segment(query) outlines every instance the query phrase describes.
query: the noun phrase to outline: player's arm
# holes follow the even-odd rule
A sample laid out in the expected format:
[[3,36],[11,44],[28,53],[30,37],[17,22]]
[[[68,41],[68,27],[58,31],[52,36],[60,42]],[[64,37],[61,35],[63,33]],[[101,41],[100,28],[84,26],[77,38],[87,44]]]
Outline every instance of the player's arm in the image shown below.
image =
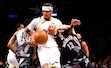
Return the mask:
[[70,28],[72,26],[64,24],[56,28],[59,30],[66,30]]
[[[26,43],[32,46],[35,45],[35,39],[34,41],[35,31],[34,30],[30,30],[27,28],[25,28],[25,30],[23,34],[24,34],[24,36]],[[31,40],[28,39],[27,33],[30,33],[31,35]]]
[[64,24],[58,27],[57,26],[57,30],[67,30],[71,28],[73,33],[75,34],[74,26],[79,25],[81,24],[80,20],[74,19],[72,19],[71,22],[71,24],[69,25]]
[[86,41],[85,43],[83,40],[82,45],[85,51],[87,57],[89,57],[89,51]]
[[14,42],[15,44],[16,37],[16,33],[14,33],[12,37],[10,39],[7,45],[8,48],[11,49],[15,54],[16,50],[13,46]]
[[37,57],[37,51],[36,53],[37,49],[36,51],[36,46],[33,47],[33,52],[34,52],[32,56],[32,58],[34,61]]

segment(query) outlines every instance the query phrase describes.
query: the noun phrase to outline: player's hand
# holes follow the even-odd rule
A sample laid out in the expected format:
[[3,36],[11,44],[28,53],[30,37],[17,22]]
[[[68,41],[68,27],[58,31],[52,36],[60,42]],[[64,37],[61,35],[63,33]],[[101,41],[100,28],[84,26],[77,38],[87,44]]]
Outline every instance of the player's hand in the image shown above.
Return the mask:
[[28,41],[30,40],[26,40],[26,43],[30,45],[31,46],[33,46],[37,45],[34,40]]
[[72,19],[71,22],[72,27],[73,26],[80,25],[81,24],[80,20],[76,19]]
[[48,32],[52,34],[52,35],[56,35],[57,31],[57,29],[56,25],[49,25],[48,30]]

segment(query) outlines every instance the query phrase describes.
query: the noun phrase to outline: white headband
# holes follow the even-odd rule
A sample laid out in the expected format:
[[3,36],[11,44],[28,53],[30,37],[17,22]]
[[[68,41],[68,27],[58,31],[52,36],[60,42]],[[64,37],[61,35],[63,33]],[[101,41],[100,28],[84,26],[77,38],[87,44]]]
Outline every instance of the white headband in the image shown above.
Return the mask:
[[47,11],[53,11],[53,7],[49,6],[42,6],[42,10]]

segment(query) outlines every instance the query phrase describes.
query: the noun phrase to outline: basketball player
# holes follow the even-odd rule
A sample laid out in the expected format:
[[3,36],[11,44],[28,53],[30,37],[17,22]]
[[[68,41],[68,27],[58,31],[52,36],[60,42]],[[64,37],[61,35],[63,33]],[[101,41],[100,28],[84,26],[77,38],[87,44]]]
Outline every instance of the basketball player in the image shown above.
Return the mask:
[[[9,41],[7,47],[8,45],[9,51],[9,52],[7,56],[7,61],[9,65],[9,68],[10,68],[14,67],[19,68],[19,66],[18,62],[16,58],[15,51],[16,53],[16,42],[13,43],[13,45],[11,41],[12,37]],[[18,31],[22,29],[23,27],[24,29],[24,24],[20,23],[19,22],[16,26],[16,30]],[[15,35],[17,33],[15,32],[13,35]]]
[[[27,27],[28,28],[26,29],[31,31],[32,29],[36,29],[36,31],[40,30],[44,30],[49,32],[48,37],[48,41],[44,44],[40,44],[42,45],[38,44],[38,55],[41,67],[43,68],[47,68],[52,65],[57,66],[55,67],[60,68],[60,53],[57,47],[58,47],[58,46],[55,41],[54,38],[54,34],[56,34],[56,31],[52,30],[57,26],[58,26],[62,25],[61,21],[55,18],[51,17],[51,15],[53,12],[53,8],[52,4],[48,3],[45,3],[42,7],[42,14],[44,14],[40,17],[36,18],[35,17]],[[32,38],[32,40],[34,43],[35,45],[35,42]]]
[[[30,49],[31,47],[30,40],[31,38],[30,33],[27,34],[28,38],[27,40],[25,39],[23,35],[23,33],[25,29],[23,28],[15,32],[9,41],[8,45],[11,50],[16,54],[16,57],[18,64],[19,67],[17,68],[30,68],[30,62],[31,56]],[[16,48],[15,51],[12,47],[12,46],[14,43],[15,41],[16,43]],[[32,47],[34,47],[34,55],[35,53],[35,46],[33,46]],[[35,54],[34,56],[36,56]],[[27,25],[27,22],[26,23]],[[33,32],[34,32],[34,31],[33,30]],[[26,42],[27,41],[27,44]],[[11,55],[11,57],[12,57],[12,56]]]
[[[59,42],[59,45],[62,45],[60,46],[61,48],[61,56],[63,68],[93,68],[93,67],[90,62],[88,56],[89,58],[89,53],[88,48],[85,41],[83,44],[83,41],[81,45],[80,40],[81,37],[80,36],[76,36],[76,32],[73,30],[71,29],[74,27],[70,28],[69,28],[60,34],[59,37],[62,38],[58,41],[62,43],[60,44]],[[85,47],[85,51],[83,51],[84,49]]]
[[[48,41],[44,44],[38,44],[38,50],[37,48],[39,60],[40,62],[41,68],[50,68],[52,66],[56,68],[61,68],[60,61],[60,51],[58,49],[58,45],[55,40],[54,36],[57,34],[57,30],[60,29],[66,28],[66,27],[66,25],[60,28],[58,27],[61,26],[62,26],[62,22],[58,19],[51,16],[53,12],[53,8],[52,4],[48,3],[44,3],[42,7],[42,14],[44,14],[40,17],[36,18],[35,17],[27,27],[25,33],[24,31],[24,35],[26,35],[26,32],[29,31],[31,32],[32,29],[35,29],[36,31],[43,30],[47,32],[48,32]],[[33,38],[31,44],[35,44],[35,40]],[[79,21],[77,20],[76,20],[77,22]],[[67,27],[71,27],[69,26],[67,26]]]

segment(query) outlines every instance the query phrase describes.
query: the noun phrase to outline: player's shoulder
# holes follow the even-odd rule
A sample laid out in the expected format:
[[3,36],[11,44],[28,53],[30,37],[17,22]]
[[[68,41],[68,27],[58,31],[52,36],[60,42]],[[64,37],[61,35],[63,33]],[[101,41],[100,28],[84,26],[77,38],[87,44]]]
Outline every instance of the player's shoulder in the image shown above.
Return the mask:
[[35,24],[39,22],[40,21],[40,17],[35,17],[37,18],[33,18],[30,23],[33,24]]
[[52,20],[59,21],[60,21],[60,19],[52,17]]
[[86,45],[88,44],[84,41],[82,41],[82,45]]

